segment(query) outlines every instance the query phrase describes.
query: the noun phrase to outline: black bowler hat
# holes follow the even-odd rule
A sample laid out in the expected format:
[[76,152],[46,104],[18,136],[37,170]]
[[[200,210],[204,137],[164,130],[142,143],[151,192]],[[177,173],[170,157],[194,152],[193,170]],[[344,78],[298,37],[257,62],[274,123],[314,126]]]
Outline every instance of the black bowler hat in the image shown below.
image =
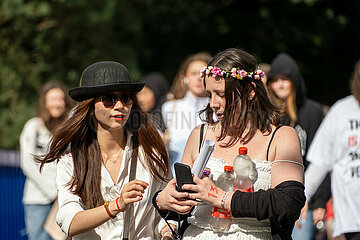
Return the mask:
[[113,92],[119,91],[136,93],[140,91],[143,87],[145,83],[136,83],[132,82],[130,75],[126,67],[120,63],[109,61],[101,61],[93,64],[87,67],[83,72],[80,81],[80,87],[74,88],[69,91],[69,96],[74,100],[79,102],[90,98],[99,96]]

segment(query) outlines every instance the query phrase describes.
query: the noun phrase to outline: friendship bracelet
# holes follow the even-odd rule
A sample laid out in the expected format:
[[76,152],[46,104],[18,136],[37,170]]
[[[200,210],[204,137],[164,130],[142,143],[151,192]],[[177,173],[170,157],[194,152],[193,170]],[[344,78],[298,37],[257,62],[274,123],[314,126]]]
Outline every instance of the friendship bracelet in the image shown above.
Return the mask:
[[161,210],[167,210],[162,208],[161,208],[158,202],[159,194],[161,193],[158,193],[156,197],[156,203],[157,207]]
[[118,201],[120,197],[117,197],[116,200],[117,209],[121,212],[124,212],[120,207],[118,203]]
[[105,209],[107,213],[110,217],[114,219],[116,216],[112,215],[109,209],[109,206],[110,202],[108,201],[107,200],[104,204]]
[[[168,234],[170,231],[172,233],[171,229],[169,227],[162,235],[162,236],[161,240],[165,240],[164,239],[167,233]],[[176,229],[173,230],[176,231]]]
[[225,205],[224,207],[226,198],[229,193],[230,192],[226,192],[223,197],[221,201],[221,208],[224,209],[225,209]]

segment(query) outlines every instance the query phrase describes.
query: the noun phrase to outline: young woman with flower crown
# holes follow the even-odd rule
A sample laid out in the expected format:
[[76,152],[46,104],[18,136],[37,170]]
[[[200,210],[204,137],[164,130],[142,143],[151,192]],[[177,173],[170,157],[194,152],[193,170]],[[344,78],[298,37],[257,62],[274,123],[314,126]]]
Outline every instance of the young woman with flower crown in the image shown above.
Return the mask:
[[[184,239],[291,239],[291,232],[305,201],[303,181],[303,167],[299,140],[295,130],[290,127],[279,125],[279,111],[270,101],[263,83],[261,79],[264,75],[262,71],[256,69],[257,64],[255,58],[244,51],[237,49],[230,49],[218,53],[202,71],[202,75],[206,91],[209,97],[209,104],[205,110],[207,123],[204,130],[203,139],[215,141],[215,149],[207,165],[212,170],[213,180],[207,177],[201,179],[194,175],[195,185],[185,184],[182,189],[194,191],[193,193],[175,191],[176,179],[171,180],[164,189],[156,194],[153,199],[153,203],[163,217],[175,215],[169,214],[169,210],[182,214],[186,217],[195,205],[194,215],[187,219],[191,224],[184,233]],[[248,147],[248,153],[255,163],[259,176],[254,186],[255,192],[225,192],[214,184],[225,165],[232,165],[240,146]],[[223,208],[231,211],[234,219],[228,233],[214,233],[210,227],[210,214],[204,215],[212,206]],[[200,135],[199,125],[192,132],[188,140],[182,160],[182,163],[192,166],[198,154]],[[172,232],[164,230],[163,233],[171,239]],[[193,199],[200,200],[208,205],[200,204]],[[215,113],[219,121],[212,121]]]
[[[143,87],[144,83],[133,83],[127,70],[122,64],[115,62],[98,62],[87,67],[82,74],[80,82],[81,86],[69,91],[70,97],[79,103],[73,111],[71,116],[64,124],[60,125],[54,135],[49,152],[42,161],[42,166],[50,162],[57,161],[57,180],[59,207],[57,222],[65,233],[73,239],[152,239],[156,238],[156,230],[161,218],[157,215],[151,203],[151,198],[159,189],[163,188],[170,170],[165,146],[160,136],[147,115],[141,110],[135,96]],[[71,153],[66,155],[66,150],[70,145]]]

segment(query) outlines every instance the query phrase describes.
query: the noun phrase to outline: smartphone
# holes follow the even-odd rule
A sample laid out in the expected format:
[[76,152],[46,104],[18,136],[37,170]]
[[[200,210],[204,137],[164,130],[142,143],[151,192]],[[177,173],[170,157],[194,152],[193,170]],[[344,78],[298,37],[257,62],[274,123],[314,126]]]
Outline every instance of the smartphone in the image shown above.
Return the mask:
[[[193,176],[191,172],[191,168],[188,165],[180,163],[178,163],[178,162],[174,164],[175,173],[176,175],[176,180],[177,184],[176,190],[180,192],[183,192],[182,187],[185,184],[194,184],[193,180]],[[189,191],[187,192],[193,193],[193,191]]]

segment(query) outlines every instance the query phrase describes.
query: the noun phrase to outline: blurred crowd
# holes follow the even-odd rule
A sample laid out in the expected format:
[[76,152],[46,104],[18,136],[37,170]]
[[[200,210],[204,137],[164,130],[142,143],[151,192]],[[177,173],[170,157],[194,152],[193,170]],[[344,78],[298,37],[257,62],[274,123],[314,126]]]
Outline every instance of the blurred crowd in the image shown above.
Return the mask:
[[[332,106],[325,106],[308,97],[304,78],[294,58],[286,53],[279,53],[270,63],[258,63],[258,68],[264,71],[265,75],[262,81],[273,104],[277,106],[282,115],[281,124],[294,128],[299,138],[305,174],[305,193],[307,200],[291,235],[294,240],[357,239],[352,237],[360,232],[360,201],[353,190],[360,185],[359,161],[360,157],[359,141],[360,115],[360,62],[356,63],[350,85],[352,95],[341,99]],[[37,116],[27,121],[20,136],[21,156],[21,167],[26,178],[23,199],[27,234],[30,240],[63,239],[68,238],[56,225],[56,213],[58,208],[56,178],[56,161],[44,165],[39,172],[40,162],[33,156],[45,156],[49,150],[49,144],[58,125],[78,111],[69,97],[67,88],[60,81],[50,81],[44,85],[40,93]],[[171,170],[169,175],[175,176],[174,164],[181,161],[187,141],[193,129],[206,122],[205,109],[209,107],[209,92],[205,89],[204,80],[200,75],[200,70],[207,66],[212,57],[209,53],[201,52],[188,56],[181,64],[173,79],[167,79],[161,72],[151,72],[143,76],[138,82],[145,85],[136,95],[138,104],[154,125],[158,133],[165,144]],[[213,114],[213,121],[221,121],[217,115]],[[110,161],[116,162],[118,155]],[[119,155],[123,155],[120,148]],[[72,150],[67,148],[66,153]]]

